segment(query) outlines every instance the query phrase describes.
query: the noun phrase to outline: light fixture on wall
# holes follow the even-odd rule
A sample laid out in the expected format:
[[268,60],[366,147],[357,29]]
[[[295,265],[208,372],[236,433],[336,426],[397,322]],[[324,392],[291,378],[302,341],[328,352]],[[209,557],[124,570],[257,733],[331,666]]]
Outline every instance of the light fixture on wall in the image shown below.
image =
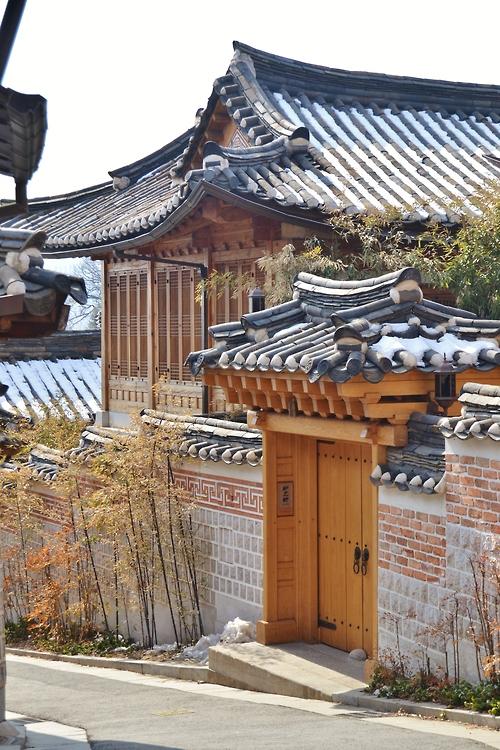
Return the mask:
[[453,365],[447,361],[446,356],[443,363],[435,372],[435,399],[446,415],[450,406],[455,402],[457,397],[456,390],[456,377]]
[[249,303],[249,312],[252,313],[259,312],[265,309],[265,294],[261,289],[257,287],[249,291],[248,295]]

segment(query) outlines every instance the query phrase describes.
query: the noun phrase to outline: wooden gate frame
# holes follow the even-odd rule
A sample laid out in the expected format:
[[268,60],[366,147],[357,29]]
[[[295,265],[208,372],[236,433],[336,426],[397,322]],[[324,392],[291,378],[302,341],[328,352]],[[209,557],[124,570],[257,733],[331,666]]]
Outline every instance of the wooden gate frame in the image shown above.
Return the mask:
[[[257,623],[257,641],[266,644],[296,641],[317,642],[319,638],[318,617],[318,594],[317,441],[340,440],[371,445],[372,466],[384,462],[386,447],[407,444],[407,430],[405,425],[393,425],[364,420],[353,421],[316,417],[292,416],[267,412],[248,412],[248,424],[263,430],[264,452],[264,538],[263,619]],[[375,657],[377,650],[377,575],[373,575],[369,597],[373,637],[369,657]],[[375,506],[374,521],[369,547],[374,561],[378,560],[378,489],[374,486],[372,490],[372,500]],[[278,495],[290,482],[293,508],[283,508]],[[290,504],[290,486],[287,491]]]

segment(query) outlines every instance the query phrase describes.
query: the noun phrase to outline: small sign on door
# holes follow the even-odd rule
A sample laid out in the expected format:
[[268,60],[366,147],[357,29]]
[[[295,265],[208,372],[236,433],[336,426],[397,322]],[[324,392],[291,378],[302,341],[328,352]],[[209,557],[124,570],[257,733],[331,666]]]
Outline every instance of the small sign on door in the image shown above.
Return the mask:
[[278,482],[278,516],[292,516],[294,513],[294,502],[293,481],[287,481],[285,482]]

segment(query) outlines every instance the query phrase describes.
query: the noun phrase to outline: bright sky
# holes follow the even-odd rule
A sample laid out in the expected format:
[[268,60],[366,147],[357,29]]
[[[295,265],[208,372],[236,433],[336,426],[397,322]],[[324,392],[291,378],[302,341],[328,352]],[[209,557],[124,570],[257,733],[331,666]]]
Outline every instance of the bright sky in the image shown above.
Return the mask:
[[[311,2],[255,0],[251,2],[179,0],[28,0],[3,84],[25,93],[37,93],[47,97],[49,126],[42,163],[28,187],[29,196],[52,195],[106,181],[108,171],[154,151],[192,125],[197,108],[205,106],[214,79],[225,73],[232,54],[232,39],[282,55],[333,67],[435,78],[500,84],[498,37],[500,26],[500,2],[496,0],[359,0],[317,0]],[[0,195],[13,198],[13,182],[0,177]],[[6,0],[0,0],[2,14]]]

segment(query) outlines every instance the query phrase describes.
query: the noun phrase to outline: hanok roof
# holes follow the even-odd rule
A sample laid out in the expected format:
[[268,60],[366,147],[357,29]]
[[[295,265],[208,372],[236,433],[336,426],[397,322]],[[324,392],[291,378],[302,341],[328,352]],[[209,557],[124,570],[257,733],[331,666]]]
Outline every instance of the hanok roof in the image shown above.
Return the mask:
[[[179,447],[180,456],[198,458],[204,461],[222,461],[227,464],[246,464],[257,467],[262,461],[262,435],[260,431],[249,427],[244,423],[213,417],[190,416],[178,415],[151,409],[144,409],[141,413],[141,418],[144,423],[153,426],[171,426],[182,430],[183,438]],[[80,445],[70,453],[85,458],[93,456],[100,451],[105,444],[117,439],[126,438],[130,431],[122,428],[105,428],[91,425],[83,431]]]
[[366,380],[373,383],[379,382],[387,372],[403,373],[415,369],[425,372],[440,372],[444,365],[449,372],[461,371],[471,367],[481,370],[489,370],[500,364],[498,341],[500,334],[500,321],[478,319],[473,313],[443,305],[423,298],[417,269],[407,268],[380,277],[355,281],[341,281],[300,273],[295,281],[293,300],[259,312],[246,314],[238,321],[213,326],[209,330],[214,342],[214,348],[190,354],[187,360],[194,374],[207,367],[252,371],[287,372],[304,372],[312,383],[325,376],[337,383],[342,383],[361,373]]
[[[10,220],[10,226],[47,230],[46,252],[58,257],[99,253],[119,244],[124,247],[159,236],[185,217],[207,193],[259,210],[271,210],[299,221],[326,223],[332,211],[355,213],[390,208],[402,209],[409,221],[424,221],[431,218],[451,224],[458,219],[453,203],[462,203],[486,181],[500,177],[500,87],[344,71],[303,63],[263,52],[236,42],[234,55],[226,75],[216,79],[208,105],[193,128],[162,149],[129,166],[110,172],[113,181],[68,195],[31,202],[29,215]],[[218,105],[237,126],[237,148],[226,148],[207,142],[210,118]],[[196,152],[204,145],[203,167],[196,164]]]
[[393,487],[401,491],[411,491],[416,493],[433,494],[441,494],[445,488],[444,475],[445,466],[444,459],[444,440],[438,429],[439,417],[432,415],[414,413],[408,423],[408,444],[401,448],[388,448],[387,453],[387,459],[385,463],[375,467],[370,477],[373,484],[377,486]]
[[[20,444],[15,435],[19,420],[18,416],[9,411],[0,407],[0,456],[10,457],[18,451]],[[0,400],[5,393],[7,389],[0,381]]]
[[42,154],[47,124],[46,119],[46,100],[38,95],[25,95],[4,87],[0,87],[0,173],[14,178],[16,183],[27,182],[36,170]]
[[461,417],[444,417],[439,422],[439,428],[443,436],[447,438],[458,438],[464,440],[470,438],[484,439],[489,438],[496,441],[500,441],[500,387],[473,383],[465,383],[458,399],[462,404]]
[[46,235],[41,232],[0,227],[0,333],[23,337],[36,331],[44,333],[65,325],[64,303],[69,295],[82,305],[88,300],[84,280],[45,269],[41,251]]
[[244,423],[211,417],[198,417],[177,415],[146,409],[142,413],[142,418],[144,422],[152,425],[169,424],[182,426],[185,437],[180,447],[180,455],[217,462],[222,461],[227,464],[247,464],[251,466],[259,466],[262,462],[262,434],[259,430],[249,427]]
[[[180,445],[180,456],[216,462],[221,461],[227,464],[258,466],[262,463],[262,436],[261,431],[247,427],[244,423],[213,417],[197,417],[183,416],[147,409],[143,409],[141,417],[145,424],[156,426],[162,425],[180,427],[185,435]],[[81,461],[88,462],[101,453],[105,446],[115,441],[126,440],[131,433],[130,429],[102,427],[90,423],[82,432],[79,445],[65,452],[53,450],[39,445],[29,453],[28,459],[22,464],[32,471],[34,476],[48,481],[54,479],[61,467],[67,465],[69,458],[77,458]],[[11,461],[3,464],[3,468],[15,470],[19,465]]]
[[39,418],[43,416],[46,409],[58,403],[68,415],[75,414],[88,420],[100,409],[101,385],[100,332],[72,331],[56,333],[51,336],[25,340],[3,339],[0,348],[0,409],[11,415]]

